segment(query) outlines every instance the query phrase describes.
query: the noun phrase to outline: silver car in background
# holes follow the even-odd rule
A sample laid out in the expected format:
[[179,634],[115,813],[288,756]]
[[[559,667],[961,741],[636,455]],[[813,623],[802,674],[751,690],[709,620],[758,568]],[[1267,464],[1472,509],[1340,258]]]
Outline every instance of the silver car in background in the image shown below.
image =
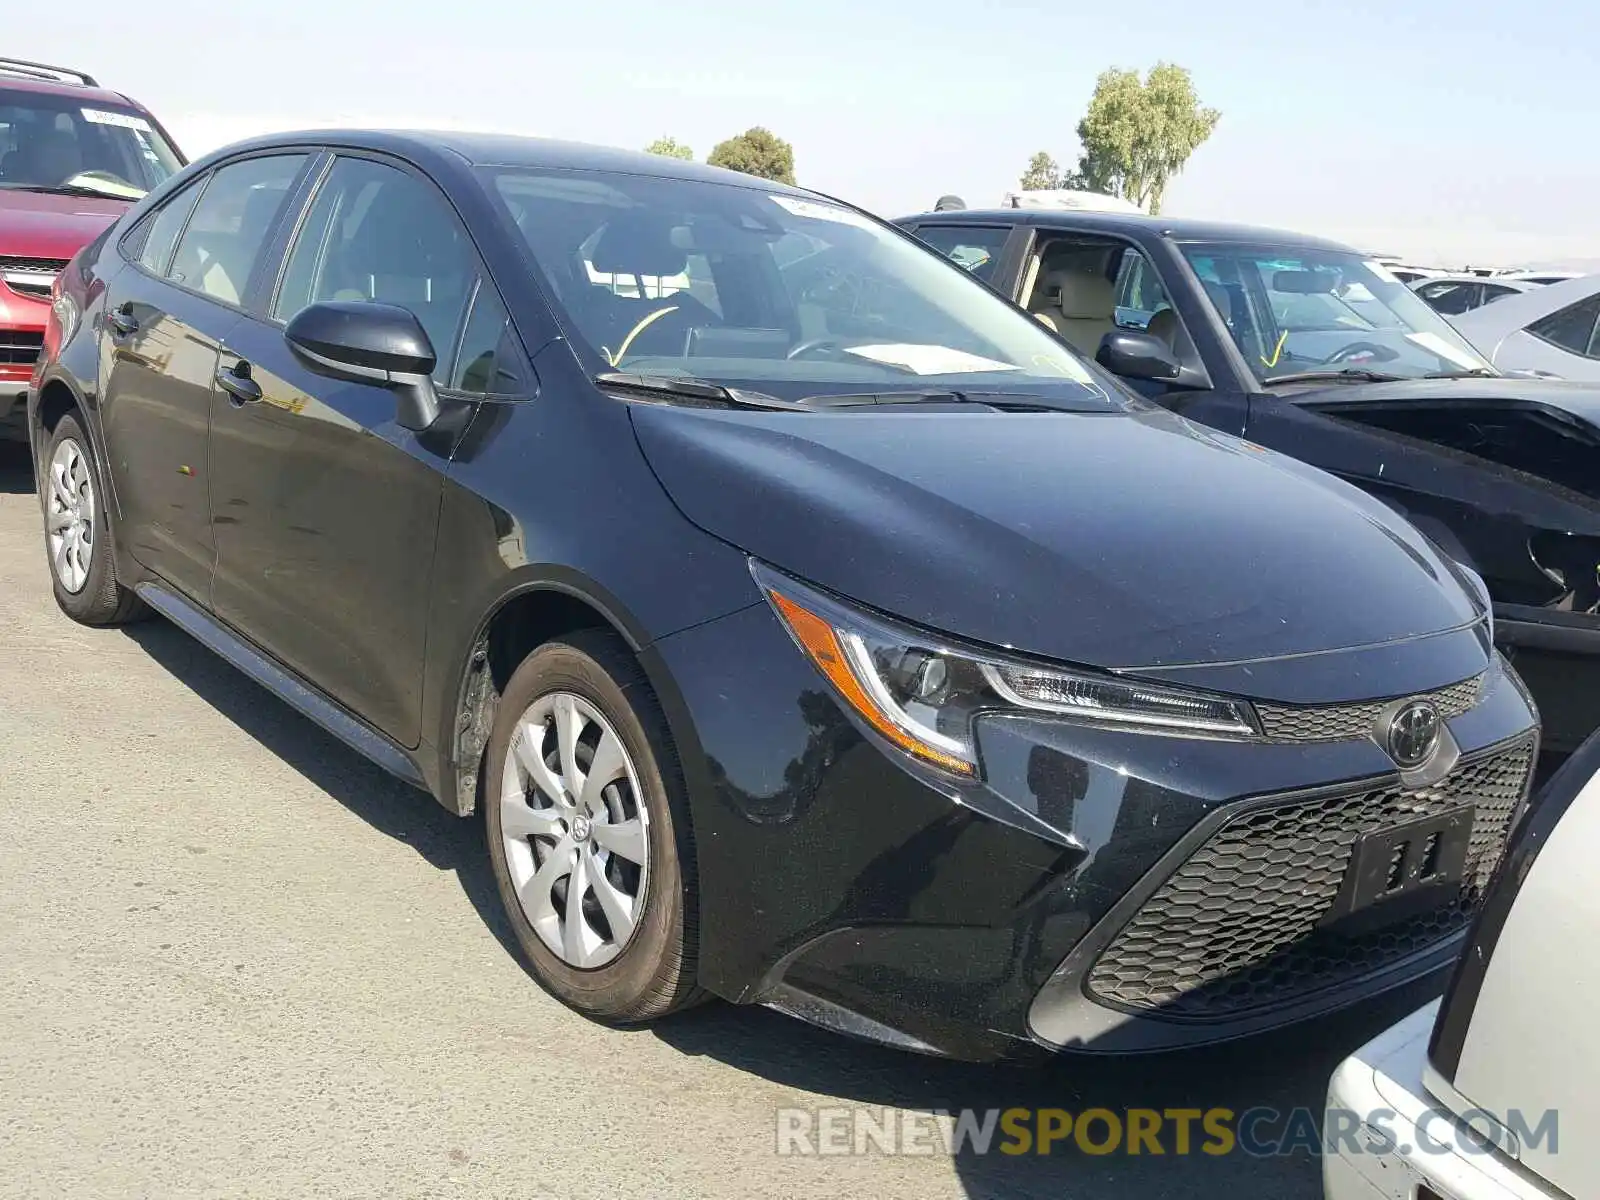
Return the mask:
[[1503,372],[1534,372],[1582,382],[1600,382],[1600,283],[1600,275],[1593,275],[1533,288],[1520,295],[1510,296],[1447,319],[1477,350]]
[[1526,811],[1490,886],[1446,995],[1379,1036],[1339,1066],[1330,1084],[1324,1126],[1324,1181],[1327,1200],[1511,1200],[1556,1200],[1600,1196],[1600,1142],[1589,1136],[1600,1121],[1600,1028],[1593,999],[1600,993],[1600,893],[1594,886],[1594,848],[1600,844],[1600,734],[1595,734],[1551,778]]

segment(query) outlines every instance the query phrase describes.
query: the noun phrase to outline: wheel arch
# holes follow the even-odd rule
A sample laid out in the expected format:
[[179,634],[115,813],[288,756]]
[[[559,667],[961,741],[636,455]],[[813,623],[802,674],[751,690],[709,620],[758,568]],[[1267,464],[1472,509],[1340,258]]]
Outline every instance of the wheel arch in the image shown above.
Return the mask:
[[695,744],[692,731],[683,727],[686,710],[676,686],[656,655],[649,653],[652,637],[635,615],[614,595],[586,575],[566,568],[548,568],[519,577],[490,604],[477,624],[463,654],[451,667],[454,684],[439,743],[445,751],[441,801],[458,815],[467,816],[476,811],[485,749],[503,688],[512,673],[534,648],[585,628],[608,631],[621,638],[638,661],[663,710],[681,760]]

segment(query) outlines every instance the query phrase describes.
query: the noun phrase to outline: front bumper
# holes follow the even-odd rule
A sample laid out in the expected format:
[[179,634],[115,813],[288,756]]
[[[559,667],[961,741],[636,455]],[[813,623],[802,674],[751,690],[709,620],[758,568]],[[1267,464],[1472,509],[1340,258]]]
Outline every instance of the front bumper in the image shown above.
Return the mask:
[[1337,1068],[1330,1083],[1324,1126],[1323,1170],[1325,1200],[1415,1200],[1422,1186],[1454,1200],[1561,1200],[1562,1194],[1513,1166],[1501,1153],[1480,1140],[1428,1096],[1423,1081],[1428,1042],[1438,1009],[1437,1001],[1411,1015],[1364,1046]]
[[[1451,960],[1471,906],[1524,799],[1536,741],[1532,708],[1511,673],[1491,670],[1479,701],[1448,723],[1463,756],[1449,776],[1425,789],[1403,789],[1391,761],[1369,740],[1281,742],[1179,739],[1017,714],[979,718],[984,781],[959,785],[913,766],[849,717],[764,604],[661,640],[648,652],[678,693],[666,698],[690,787],[699,889],[702,983],[732,1001],[768,1003],[832,1028],[926,1052],[983,1060],[1030,1049],[1129,1052],[1223,1040],[1311,1016],[1425,975]],[[1427,924],[1335,947],[1324,939],[1302,948],[1343,876],[1356,834],[1466,802],[1478,806],[1469,895]],[[1217,853],[1266,820],[1266,837],[1245,837],[1232,868]],[[1226,877],[1194,876],[1195,864],[1207,862]],[[1308,826],[1283,814],[1325,814]]]
[[34,367],[42,351],[49,305],[33,297],[18,293],[0,283],[0,440],[26,440],[25,401]]

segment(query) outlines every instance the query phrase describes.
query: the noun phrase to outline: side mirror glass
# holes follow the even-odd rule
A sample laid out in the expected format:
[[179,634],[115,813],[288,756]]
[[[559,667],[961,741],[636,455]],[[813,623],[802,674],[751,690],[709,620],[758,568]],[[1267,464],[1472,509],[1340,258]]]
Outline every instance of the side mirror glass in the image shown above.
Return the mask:
[[1095,356],[1095,361],[1114,374],[1124,378],[1160,381],[1174,381],[1180,377],[1182,369],[1171,349],[1162,339],[1145,332],[1126,330],[1115,330],[1104,335]]
[[314,370],[334,378],[389,387],[396,393],[397,423],[416,432],[427,429],[439,418],[439,403],[432,379],[437,357],[428,335],[414,314],[403,307],[371,302],[322,302],[304,308],[286,325],[285,338],[294,351]]

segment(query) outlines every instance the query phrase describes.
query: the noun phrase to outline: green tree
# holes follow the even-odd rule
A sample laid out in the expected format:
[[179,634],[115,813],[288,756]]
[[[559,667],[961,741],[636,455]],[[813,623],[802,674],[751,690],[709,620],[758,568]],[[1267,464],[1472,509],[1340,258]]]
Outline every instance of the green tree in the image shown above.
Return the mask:
[[660,137],[644,148],[646,152],[667,157],[689,161],[693,161],[694,155],[691,148],[671,137]]
[[1053,190],[1063,186],[1062,172],[1056,161],[1044,150],[1033,155],[1019,182],[1022,190]]
[[1157,63],[1142,82],[1137,71],[1113,68],[1100,74],[1087,113],[1076,129],[1083,150],[1076,169],[1066,180],[1067,186],[1118,195],[1137,204],[1158,215],[1169,179],[1180,172],[1194,151],[1210,137],[1220,118],[1219,111],[1201,106],[1189,70],[1170,63]]
[[795,183],[793,146],[759,125],[718,144],[707,158],[708,164],[791,185]]

